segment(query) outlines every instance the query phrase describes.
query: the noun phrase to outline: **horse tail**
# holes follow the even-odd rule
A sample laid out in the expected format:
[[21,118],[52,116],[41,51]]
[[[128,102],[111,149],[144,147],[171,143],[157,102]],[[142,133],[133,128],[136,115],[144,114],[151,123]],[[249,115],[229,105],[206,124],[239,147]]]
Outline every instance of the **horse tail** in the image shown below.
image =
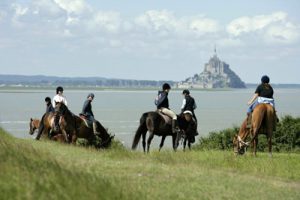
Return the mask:
[[147,128],[146,121],[148,113],[144,113],[140,119],[140,124],[135,134],[132,145],[132,149],[134,150],[136,149],[142,134],[146,132],[147,132]]

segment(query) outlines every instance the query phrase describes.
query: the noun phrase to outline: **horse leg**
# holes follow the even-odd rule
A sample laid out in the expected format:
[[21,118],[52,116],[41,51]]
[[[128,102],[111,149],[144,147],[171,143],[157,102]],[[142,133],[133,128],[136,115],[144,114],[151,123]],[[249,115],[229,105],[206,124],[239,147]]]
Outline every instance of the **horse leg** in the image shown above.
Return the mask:
[[65,139],[66,144],[67,143],[69,143],[69,139],[67,134],[65,130],[63,128],[62,130],[63,135]]
[[150,134],[147,141],[147,153],[149,153],[150,145],[152,140],[154,136],[154,133],[149,131]]
[[253,155],[256,156],[257,146],[258,142],[258,138],[256,135],[253,141]]
[[164,143],[166,136],[164,136],[166,135],[162,136],[161,142],[159,146],[159,151],[160,151],[164,144]]
[[172,135],[172,137],[173,149],[176,153],[177,147],[179,145],[176,145],[176,141],[177,137],[176,135]]
[[191,149],[191,144],[188,140],[188,147],[190,151]]
[[142,135],[142,142],[144,154],[146,151],[146,133],[148,132],[144,132]]
[[73,132],[71,140],[73,145],[75,145],[77,140],[77,136],[75,132],[74,134]]
[[[185,151],[187,141],[187,137],[184,138],[183,147],[183,151]],[[188,144],[190,145],[189,142]]]
[[267,137],[269,138],[267,138],[268,142],[269,153],[269,157],[272,157],[272,137],[269,133]]

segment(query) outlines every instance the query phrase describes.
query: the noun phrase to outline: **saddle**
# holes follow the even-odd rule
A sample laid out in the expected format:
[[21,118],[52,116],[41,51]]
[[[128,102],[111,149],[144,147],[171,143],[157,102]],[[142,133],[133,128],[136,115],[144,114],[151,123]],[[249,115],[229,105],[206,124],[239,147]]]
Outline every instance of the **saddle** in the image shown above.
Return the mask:
[[156,111],[164,120],[166,124],[172,125],[172,121],[171,117],[170,117],[162,112],[162,111],[158,109],[157,111],[156,109]]
[[87,116],[83,114],[79,114],[79,116],[84,122],[86,126],[86,127],[91,128],[93,128],[93,123],[90,119],[89,120]]

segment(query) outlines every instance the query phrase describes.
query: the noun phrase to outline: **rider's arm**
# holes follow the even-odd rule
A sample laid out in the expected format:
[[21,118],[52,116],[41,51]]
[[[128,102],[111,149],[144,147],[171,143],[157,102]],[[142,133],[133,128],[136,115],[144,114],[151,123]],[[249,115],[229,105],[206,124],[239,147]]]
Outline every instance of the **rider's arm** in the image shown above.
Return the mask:
[[250,100],[249,100],[247,104],[250,105],[255,101],[259,94],[257,93],[256,92]]
[[181,110],[183,113],[183,110],[186,104],[186,99],[184,98],[182,103]]

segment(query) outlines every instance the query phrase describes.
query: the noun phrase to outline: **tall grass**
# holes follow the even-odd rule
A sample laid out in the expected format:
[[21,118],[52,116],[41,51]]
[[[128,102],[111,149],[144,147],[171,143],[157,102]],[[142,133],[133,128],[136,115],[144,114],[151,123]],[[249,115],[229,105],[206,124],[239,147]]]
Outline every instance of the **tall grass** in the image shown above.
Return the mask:
[[274,154],[273,158],[269,158],[267,154],[259,153],[257,158],[248,155],[241,157],[234,157],[231,151],[200,151],[174,152],[170,150],[165,150],[161,152],[153,151],[148,154],[130,151],[115,143],[111,149],[99,151],[95,149],[61,144],[53,142],[35,141],[13,138],[0,129],[0,199],[147,199],[244,199],[300,199],[300,154]]

